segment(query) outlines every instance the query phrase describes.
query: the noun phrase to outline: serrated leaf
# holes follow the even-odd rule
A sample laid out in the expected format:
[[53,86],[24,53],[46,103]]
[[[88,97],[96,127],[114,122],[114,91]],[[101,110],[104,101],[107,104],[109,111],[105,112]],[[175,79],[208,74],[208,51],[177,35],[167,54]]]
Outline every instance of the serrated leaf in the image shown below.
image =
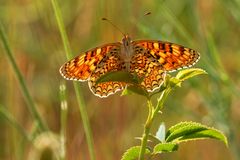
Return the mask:
[[156,154],[164,152],[172,152],[177,150],[178,148],[178,144],[174,143],[161,143],[157,145],[154,147],[153,155],[154,154]]
[[193,134],[197,132],[198,132],[202,131],[206,129],[206,126],[201,125],[200,123],[192,122],[181,122],[176,125],[172,126],[168,131],[166,137],[166,142],[171,142],[175,140],[177,140],[183,136]]
[[199,68],[190,68],[188,69],[182,70],[177,73],[176,78],[182,81],[186,81],[185,80],[198,75],[202,74],[206,74],[208,73],[204,70]]
[[211,138],[216,139],[224,142],[227,147],[228,145],[228,144],[226,136],[220,131],[216,129],[212,128],[209,128],[211,129],[201,131],[193,134],[194,135],[187,135],[179,139],[179,142],[185,142],[183,141],[187,142],[185,141],[196,140],[200,139]]
[[174,126],[169,129],[166,135],[166,142],[172,142],[179,143],[185,141],[201,139],[209,138],[213,138],[219,140],[223,142],[227,145],[227,140],[223,133],[218,130],[206,126],[199,123],[193,122],[182,122]]
[[96,82],[96,84],[105,82],[114,81],[120,82],[124,82],[132,84],[138,84],[140,80],[138,77],[128,72],[124,71],[112,71],[114,72],[110,72],[105,74],[99,78]]
[[134,93],[137,94],[141,95],[148,98],[149,96],[148,92],[144,89],[136,85],[131,85],[129,86],[125,89],[123,91],[121,95],[129,95]]
[[166,132],[165,131],[166,129],[164,128],[166,128],[164,123],[160,123],[162,124],[159,126],[157,133],[156,131],[156,136],[161,142],[165,142],[165,136]]
[[[141,147],[142,146],[135,146],[130,148],[124,153],[124,154],[121,159],[122,160],[137,160],[138,159]],[[145,154],[149,154],[150,152],[149,148],[148,150],[147,148],[145,151]]]
[[192,124],[190,123],[196,123],[194,122],[181,122],[175,125],[170,127],[166,134],[166,138],[169,137],[170,134],[175,131],[182,128],[183,127],[190,125]]

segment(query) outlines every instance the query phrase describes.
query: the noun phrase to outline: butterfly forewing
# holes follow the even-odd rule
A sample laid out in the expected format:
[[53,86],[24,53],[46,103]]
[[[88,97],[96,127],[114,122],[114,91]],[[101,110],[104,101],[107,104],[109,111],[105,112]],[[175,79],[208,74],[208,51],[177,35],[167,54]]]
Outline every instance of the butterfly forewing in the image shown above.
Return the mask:
[[184,68],[190,67],[196,63],[199,59],[200,58],[200,54],[196,51],[192,49],[184,47],[180,45],[168,42],[158,41],[145,40],[142,40],[138,41],[133,41],[132,44],[134,49],[137,50],[144,52],[148,52],[153,57],[161,64],[163,70],[168,71],[173,71],[178,70]]
[[60,72],[63,77],[69,80],[75,80],[84,81],[88,80],[91,75],[101,61],[108,53],[117,52],[120,50],[121,43],[113,43],[111,44],[104,45],[88,51],[87,52],[76,57],[66,63],[60,68]]

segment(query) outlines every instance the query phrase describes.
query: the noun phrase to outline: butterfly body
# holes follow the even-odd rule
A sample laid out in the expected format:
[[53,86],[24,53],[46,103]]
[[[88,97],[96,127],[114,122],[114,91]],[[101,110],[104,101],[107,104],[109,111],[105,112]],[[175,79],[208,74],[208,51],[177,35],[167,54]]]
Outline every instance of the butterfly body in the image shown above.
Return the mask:
[[122,38],[121,49],[120,55],[122,60],[124,60],[126,66],[126,70],[129,71],[130,71],[130,65],[131,59],[134,53],[133,46],[131,45],[132,41],[128,35],[124,35],[123,40]]
[[107,82],[96,84],[97,79],[101,76],[109,72],[116,71],[126,71],[132,74],[137,74],[137,76],[143,79],[140,86],[150,92],[158,89],[163,82],[164,78],[166,72],[169,72],[184,68],[190,67],[196,63],[200,57],[200,54],[196,51],[173,43],[154,40],[144,40],[132,41],[128,35],[124,35],[122,42],[113,43],[104,45],[93,49],[86,52],[82,55],[76,57],[66,63],[60,68],[60,72],[63,77],[69,80],[88,81],[90,90],[97,96],[102,97],[106,97],[122,89],[128,85],[124,82]]

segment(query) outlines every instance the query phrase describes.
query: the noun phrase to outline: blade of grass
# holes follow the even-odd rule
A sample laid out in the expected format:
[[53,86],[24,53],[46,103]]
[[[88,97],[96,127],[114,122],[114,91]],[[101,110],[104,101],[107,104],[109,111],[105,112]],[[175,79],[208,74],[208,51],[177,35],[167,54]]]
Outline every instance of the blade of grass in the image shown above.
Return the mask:
[[5,52],[9,60],[15,74],[20,85],[20,89],[21,89],[23,95],[28,107],[28,109],[30,112],[34,120],[38,126],[40,131],[44,131],[48,130],[48,128],[44,122],[41,118],[41,117],[33,100],[28,90],[22,74],[21,73],[17,65],[13,55],[7,38],[5,34],[3,25],[4,24],[0,23],[0,36],[3,46],[5,50]]
[[[209,75],[213,76],[214,80],[219,81],[228,86],[230,90],[236,94],[238,96],[240,96],[239,90],[236,88],[233,82],[224,67],[220,58],[220,54],[219,51],[218,51],[213,38],[211,34],[210,33],[206,33],[205,40],[208,52],[209,52],[208,57],[207,57],[203,60],[207,61],[204,63],[208,63],[208,70],[211,71],[211,74]],[[208,61],[205,60],[207,59]]]
[[0,117],[4,118],[8,123],[9,121],[9,125],[10,123],[22,136],[23,137],[27,140],[30,141],[30,137],[28,135],[25,131],[23,127],[21,126],[20,125],[16,119],[10,114],[8,110],[6,110],[4,106],[0,105]]
[[66,135],[67,118],[68,104],[67,106],[66,93],[66,87],[65,83],[62,83],[59,88],[60,92],[61,108],[61,126],[60,135],[61,151],[60,156],[61,160],[65,160],[66,158],[66,137],[65,139]]
[[65,147],[66,139],[66,131],[67,117],[68,107],[66,99],[66,87],[64,83],[62,83],[59,88],[60,90],[61,109],[61,125],[60,136],[61,150],[60,154],[61,154],[60,156],[61,160],[65,160],[66,158],[66,145]]
[[[83,123],[85,133],[86,137],[91,160],[95,160],[94,146],[93,143],[92,134],[88,117],[85,104],[83,98],[83,97],[80,91],[81,90],[79,86],[76,82],[73,82],[76,95],[78,104],[79,104],[79,108]],[[70,59],[72,56],[72,54],[67,36],[64,25],[60,10],[57,0],[51,0],[55,15],[58,25],[62,39],[64,47],[66,53],[67,59]]]
[[238,0],[233,0],[229,1],[221,0],[220,2],[225,6],[227,7],[225,7],[228,11],[229,9],[229,12],[234,18],[239,24],[240,22],[240,9],[239,11],[240,7],[240,1]]
[[193,39],[189,32],[187,30],[177,17],[177,15],[176,17],[172,11],[164,4],[166,3],[162,3],[162,4],[157,7],[159,7],[158,11],[160,11],[160,14],[168,20],[168,22],[172,24],[172,27],[173,25],[181,36],[182,37],[187,41],[189,45],[193,46],[194,42],[193,44]]
[[[212,88],[217,88],[216,90],[212,89],[211,95],[215,95],[209,99],[210,98],[205,98],[208,108],[214,112],[213,117],[216,121],[217,122],[226,127],[226,133],[228,133],[229,142],[229,146],[233,155],[235,159],[239,159],[240,155],[238,151],[239,145],[237,142],[236,137],[237,137],[235,131],[234,133],[233,124],[234,124],[231,118],[227,113],[229,113],[231,109],[232,97],[235,95],[239,97],[239,91],[237,87],[235,85],[231,78],[226,71],[224,67],[220,58],[220,54],[214,41],[213,36],[209,33],[205,33],[205,38],[206,38],[205,42],[207,43],[206,45],[209,53],[207,54],[209,59],[206,63],[213,63],[212,69],[212,73],[210,74],[212,78],[213,84],[214,84]],[[207,93],[205,97],[210,97]],[[212,65],[208,64],[208,67]]]

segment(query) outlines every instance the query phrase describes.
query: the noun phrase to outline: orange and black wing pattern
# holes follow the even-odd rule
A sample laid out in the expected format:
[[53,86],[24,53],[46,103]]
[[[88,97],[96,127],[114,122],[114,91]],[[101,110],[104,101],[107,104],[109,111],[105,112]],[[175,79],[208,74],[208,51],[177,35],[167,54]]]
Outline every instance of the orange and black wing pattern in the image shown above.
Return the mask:
[[81,55],[74,58],[66,63],[60,68],[60,72],[64,78],[69,80],[88,81],[90,90],[97,96],[102,97],[106,97],[119,91],[123,89],[128,85],[132,85],[124,82],[114,82],[116,81],[105,82],[97,84],[96,81],[103,75],[109,72],[116,71],[121,71],[123,70],[128,71],[133,74],[137,74],[143,80],[139,85],[145,89],[149,92],[151,92],[160,87],[164,80],[166,73],[184,68],[190,67],[196,63],[200,59],[200,54],[196,51],[192,49],[183,46],[168,42],[157,41],[147,40],[141,40],[139,41],[133,41],[131,44],[132,48],[131,53],[125,53],[128,54],[132,54],[130,62],[130,68],[127,67],[129,62],[126,61],[121,54],[125,50],[120,50],[124,47],[122,43],[117,43],[107,44],[88,51]]
[[146,52],[143,52],[147,50],[134,50],[135,54],[131,59],[130,69],[130,73],[136,73],[138,76],[139,77],[143,79],[140,85],[142,87],[148,91],[148,92],[152,92],[160,87],[164,80],[165,74],[165,72],[162,67],[157,61],[156,59]]
[[200,54],[196,51],[192,49],[176,44],[168,42],[149,40],[141,40],[137,41],[132,41],[134,50],[137,50],[146,52],[154,58],[161,64],[162,68],[162,70],[169,71],[169,72],[181,69],[190,67],[196,63],[199,59],[200,58]]
[[93,93],[95,95],[102,98],[105,97],[106,97],[117,92],[118,91],[122,90],[127,84],[123,82],[118,82],[112,81],[100,83],[97,84],[96,81],[103,75],[110,72],[116,71],[120,71],[125,70],[126,67],[124,61],[123,61],[117,51],[113,53],[110,53],[105,56],[101,62],[100,62],[95,70],[91,75],[88,83],[89,85],[89,87]]
[[94,72],[98,65],[103,59],[107,54],[115,53],[120,51],[121,44],[119,43],[111,43],[113,44],[108,44],[95,48],[84,53],[78,56],[67,62],[60,68],[60,72],[62,76],[66,79],[71,80],[85,81],[88,80],[92,73]]

